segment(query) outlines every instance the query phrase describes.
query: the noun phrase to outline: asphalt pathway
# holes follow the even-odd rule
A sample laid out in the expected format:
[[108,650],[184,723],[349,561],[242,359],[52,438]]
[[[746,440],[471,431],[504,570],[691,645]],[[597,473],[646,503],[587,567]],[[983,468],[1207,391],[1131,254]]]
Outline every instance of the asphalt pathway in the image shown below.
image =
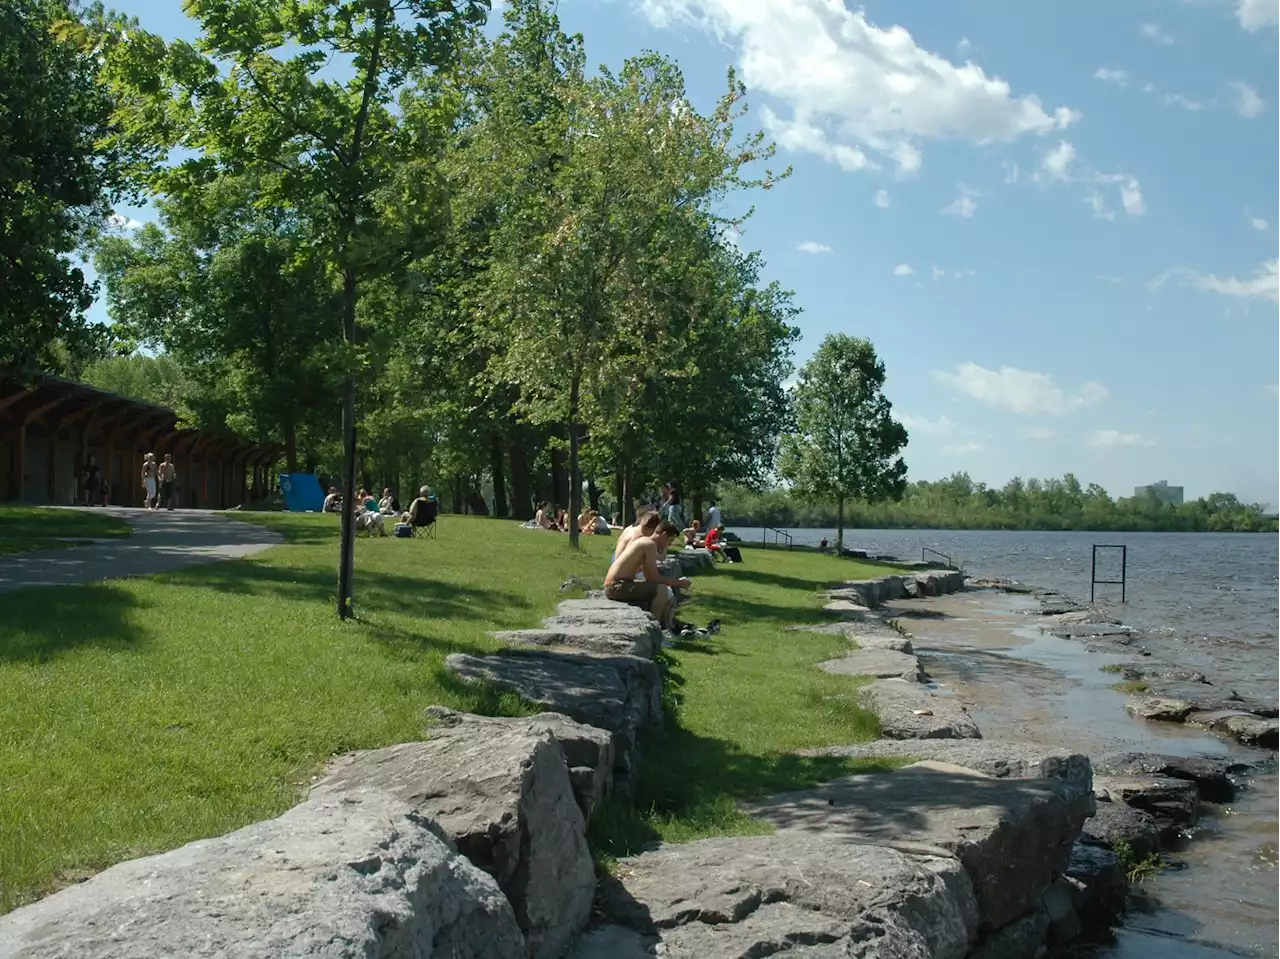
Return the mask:
[[152,511],[114,507],[89,508],[96,512],[105,512],[130,524],[134,533],[126,539],[96,540],[91,545],[51,550],[40,550],[0,557],[0,594],[33,587],[79,584],[109,579],[144,576],[191,566],[247,557],[284,542],[277,532],[201,510]]

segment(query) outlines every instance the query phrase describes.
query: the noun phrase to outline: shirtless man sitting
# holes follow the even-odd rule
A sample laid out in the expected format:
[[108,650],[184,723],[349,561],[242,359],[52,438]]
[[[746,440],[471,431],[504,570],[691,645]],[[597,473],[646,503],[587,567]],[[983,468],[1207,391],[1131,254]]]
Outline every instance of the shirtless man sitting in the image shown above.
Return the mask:
[[619,535],[611,562],[623,553],[633,540],[641,536],[646,537],[651,536],[660,522],[660,516],[655,512],[643,508],[638,514],[635,523],[625,528]]
[[[650,535],[637,535],[619,554],[610,567],[604,581],[604,591],[607,599],[648,609],[664,628],[669,630],[673,628],[675,606],[673,596],[668,587],[687,589],[691,584],[687,578],[670,579],[660,575],[657,564],[659,553],[664,551],[672,539],[680,535],[679,527],[669,521],[662,521]],[[637,581],[636,575],[643,572],[644,581]]]

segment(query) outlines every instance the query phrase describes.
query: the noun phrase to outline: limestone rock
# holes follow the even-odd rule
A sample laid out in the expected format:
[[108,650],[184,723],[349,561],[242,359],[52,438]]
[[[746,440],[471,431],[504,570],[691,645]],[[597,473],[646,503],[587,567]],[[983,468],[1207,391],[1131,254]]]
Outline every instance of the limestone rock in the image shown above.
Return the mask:
[[862,633],[854,633],[848,636],[849,641],[860,649],[877,650],[886,650],[911,655],[915,653],[911,639],[900,635],[878,635]]
[[1197,785],[1201,799],[1217,803],[1228,803],[1236,797],[1236,786],[1229,773],[1241,771],[1242,765],[1230,759],[1207,757],[1188,757],[1159,754],[1129,752],[1105,756],[1095,764],[1095,771],[1103,775],[1129,777],[1149,775],[1156,775],[1191,781]]
[[923,685],[899,680],[887,679],[874,681],[858,689],[856,695],[858,703],[876,714],[880,721],[882,736],[893,739],[937,739],[982,738],[976,723],[957,700],[931,694]]
[[604,925],[585,933],[575,944],[564,959],[652,959],[659,941],[658,935],[644,934],[622,926]]
[[656,644],[655,648],[660,648],[661,632],[659,624],[647,611],[635,606],[600,598],[596,599],[564,600],[558,604],[554,615],[543,620],[543,625],[550,630],[565,627],[602,627],[619,631],[648,631],[652,633]]
[[1243,744],[1276,750],[1280,726],[1275,719],[1265,719],[1255,716],[1230,716],[1222,723],[1222,727],[1235,739]]
[[1128,699],[1124,707],[1128,713],[1136,718],[1161,721],[1182,722],[1193,710],[1192,703],[1183,700],[1167,699],[1148,696],[1139,696]]
[[1054,779],[993,779],[955,765],[925,761],[894,772],[856,775],[815,787],[744,804],[746,811],[777,826],[780,840],[796,833],[850,841],[892,844],[901,849],[940,849],[960,860],[972,884],[978,902],[980,925],[985,929],[997,929],[1033,908],[1043,892],[1066,867],[1090,807],[1089,796]]
[[836,659],[820,663],[819,668],[828,673],[840,675],[871,676],[877,678],[898,678],[911,682],[919,682],[923,676],[919,662],[915,656],[886,649],[860,648],[851,651]]
[[1247,707],[1234,690],[1201,683],[1164,682],[1149,685],[1147,695],[1158,699],[1179,701],[1189,703],[1193,711],[1237,710],[1247,712]]
[[1036,909],[991,934],[971,953],[969,959],[1025,959],[1042,956],[1043,945],[1048,935],[1050,923],[1049,915],[1042,909]]
[[1080,841],[1090,845],[1111,848],[1122,842],[1128,845],[1139,858],[1145,858],[1159,851],[1164,843],[1176,838],[1177,830],[1170,821],[1161,822],[1149,813],[1122,803],[1123,802],[1097,802],[1095,814],[1085,822]]
[[865,614],[870,612],[870,608],[856,601],[847,599],[835,599],[825,603],[823,608],[826,612]]
[[1071,889],[1074,910],[1082,925],[1084,934],[1091,939],[1103,939],[1124,912],[1129,885],[1126,873],[1116,854],[1110,849],[1078,842],[1073,848],[1065,877]]
[[612,735],[606,730],[576,722],[568,717],[557,713],[542,713],[529,717],[514,718],[481,716],[460,712],[441,706],[431,706],[426,709],[428,736],[436,732],[438,726],[465,727],[471,735],[482,738],[494,727],[518,727],[534,732],[546,730],[554,736],[568,768],[575,795],[585,820],[589,823],[603,798],[613,787],[614,747]]
[[494,878],[511,904],[527,940],[530,959],[554,959],[564,951],[573,935],[587,923],[594,894],[594,868],[586,842],[583,816],[576,802],[561,749],[549,730],[517,725],[485,724],[482,736],[472,723],[434,728],[432,739],[351,754],[335,761],[314,788],[312,795],[366,795],[370,790],[391,794],[440,827],[463,855]]
[[941,761],[968,768],[994,778],[1034,779],[1041,778],[1056,779],[1087,796],[1093,797],[1092,767],[1088,756],[1063,750],[1054,750],[1039,744],[968,739],[940,740],[880,740],[847,746],[824,747],[799,751],[804,756],[839,756],[851,758],[897,758],[904,757]]
[[973,891],[959,864],[948,856],[909,854],[881,846],[844,843],[833,838],[788,835],[712,839],[663,847],[620,862],[614,876],[602,881],[598,906],[606,922],[660,938],[659,954],[674,959],[742,959],[791,951],[798,955],[859,956],[874,959],[962,959],[978,926]]
[[424,818],[390,795],[370,793],[355,797],[316,797],[271,820],[159,855],[129,861],[0,918],[0,958],[13,959],[159,959],[192,955],[221,959],[302,959],[396,959],[413,956],[471,959],[524,959],[527,950],[512,908],[491,877],[455,853]]
[[1205,684],[1207,680],[1204,673],[1176,665],[1156,662],[1140,662],[1122,665],[1121,673],[1126,681],[1139,681],[1150,680],[1162,682]]
[[650,629],[628,629],[600,626],[562,626],[555,628],[527,629],[496,632],[491,634],[494,639],[505,645],[519,647],[573,647],[614,655],[633,655],[651,659],[660,647],[660,633]]
[[1164,818],[1184,826],[1194,825],[1198,818],[1199,798],[1198,788],[1194,782],[1165,776],[1094,776],[1095,796],[1101,801],[1122,802],[1129,806],[1145,811],[1158,818]]

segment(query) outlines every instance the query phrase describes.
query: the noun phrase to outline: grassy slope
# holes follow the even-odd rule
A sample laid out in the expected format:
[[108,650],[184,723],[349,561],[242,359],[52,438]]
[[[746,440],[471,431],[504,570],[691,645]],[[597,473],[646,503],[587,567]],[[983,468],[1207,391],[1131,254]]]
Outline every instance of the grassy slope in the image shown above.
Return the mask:
[[2,505],[0,509],[0,539],[67,537],[107,538],[129,536],[132,530],[127,523],[112,516],[90,510],[72,510],[22,506]]
[[[57,597],[29,592],[0,597],[0,730],[0,912],[87,871],[276,815],[293,803],[325,758],[338,752],[414,739],[421,734],[422,708],[434,702],[485,713],[520,713],[519,700],[457,684],[443,672],[443,659],[450,651],[491,649],[488,630],[533,625],[559,601],[558,584],[571,575],[601,578],[612,540],[585,538],[582,553],[570,553],[563,537],[520,530],[512,523],[443,517],[438,540],[361,539],[356,550],[359,621],[342,625],[333,617],[335,526],[332,516],[245,516],[283,531],[290,543],[249,560],[196,568],[148,579],[58,589]],[[732,812],[733,797],[815,781],[851,767],[847,763],[782,757],[783,749],[863,739],[873,732],[874,720],[849,704],[850,681],[818,673],[809,666],[842,646],[832,636],[781,632],[779,626],[820,616],[812,588],[832,579],[868,575],[866,566],[812,555],[748,551],[746,564],[699,577],[685,618],[726,622],[719,640],[673,652],[673,698],[680,701],[672,728],[649,739],[640,795],[641,814],[615,807],[596,835],[606,856],[659,834],[674,839],[751,828]]]

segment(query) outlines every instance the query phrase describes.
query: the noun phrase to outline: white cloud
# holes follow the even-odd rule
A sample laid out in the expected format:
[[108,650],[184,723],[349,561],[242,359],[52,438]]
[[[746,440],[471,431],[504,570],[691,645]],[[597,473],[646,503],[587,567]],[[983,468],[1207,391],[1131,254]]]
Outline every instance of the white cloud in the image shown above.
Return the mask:
[[972,191],[962,187],[960,196],[942,209],[942,213],[971,219],[978,206],[974,198],[976,194]]
[[1144,23],[1140,25],[1140,31],[1143,36],[1149,40],[1161,45],[1173,45],[1175,42],[1174,38],[1164,31],[1160,25],[1153,23]]
[[1266,231],[1269,226],[1268,222],[1266,219],[1258,217],[1254,217],[1246,211],[1245,215],[1246,215],[1252,228],[1258,231]]
[[1244,82],[1238,82],[1230,84],[1237,97],[1235,108],[1239,115],[1246,118],[1254,118],[1262,114],[1267,109],[1267,103],[1260,95],[1256,89]]
[[882,209],[887,209],[891,204],[891,199],[886,189],[879,189],[874,196],[873,201],[876,206]]
[[1264,27],[1280,25],[1280,8],[1275,0],[1238,0],[1236,11],[1238,20],[1243,28],[1252,32],[1256,32]]
[[143,224],[141,221],[121,215],[113,212],[107,219],[107,223],[110,228],[130,231],[140,228]]
[[932,278],[935,282],[946,275],[946,271],[935,266],[931,268]]
[[746,86],[784,104],[786,109],[761,111],[764,128],[784,149],[813,153],[850,171],[872,168],[875,154],[896,164],[902,174],[921,168],[920,140],[961,141],[981,145],[1062,130],[1080,117],[1066,106],[1048,110],[1035,95],[1016,96],[1008,83],[971,62],[960,65],[921,47],[901,25],[882,28],[868,21],[865,11],[828,0],[633,0],[642,14],[658,27],[697,25],[734,47]]
[[1200,290],[1246,299],[1267,299],[1280,302],[1280,267],[1276,259],[1262,262],[1251,279],[1241,280],[1234,276],[1222,277],[1202,274],[1185,268],[1175,268],[1159,275],[1149,282],[1148,288],[1154,291],[1161,289],[1170,279],[1179,278]]
[[1090,190],[1084,201],[1089,205],[1094,218],[1110,221],[1115,219],[1115,212],[1107,208],[1105,199],[1099,191],[1095,190]]
[[1192,99],[1180,94],[1170,94],[1165,96],[1163,101],[1166,106],[1176,106],[1189,111],[1194,112],[1204,109],[1205,105],[1203,101]]
[[895,414],[895,419],[914,434],[921,435],[943,436],[954,434],[958,428],[958,424],[945,415],[933,420],[923,416],[917,416],[905,413]]
[[1026,439],[1041,442],[1056,439],[1058,434],[1053,430],[1043,427],[1033,427],[1018,429],[1018,435]]
[[1106,449],[1122,447],[1152,447],[1156,445],[1154,441],[1135,433],[1128,433],[1113,429],[1106,429],[1093,432],[1087,441],[1090,446]]
[[1058,144],[1042,158],[1040,167],[1044,175],[1050,180],[1067,181],[1071,179],[1071,168],[1077,156],[1075,148],[1072,144],[1064,140],[1060,140]]
[[977,275],[977,271],[972,269],[965,268],[965,269],[956,270],[952,271],[952,277],[957,280],[972,277]]
[[893,274],[900,277],[912,275],[915,271],[909,264],[901,263],[894,267]]
[[1050,374],[1026,371],[1006,366],[997,371],[987,369],[970,361],[957,366],[955,372],[939,372],[935,374],[940,382],[989,406],[1019,414],[1047,414],[1060,415],[1099,403],[1110,395],[1105,386],[1088,380],[1075,392],[1066,391],[1057,385]]
[[1145,206],[1139,182],[1134,178],[1130,177],[1120,188],[1122,204],[1126,213],[1132,216],[1141,216],[1145,211]]
[[807,240],[797,244],[797,250],[810,254],[824,254],[834,252],[830,246],[811,240]]
[[952,455],[965,455],[975,453],[982,452],[984,448],[982,444],[974,441],[970,441],[959,444],[950,444],[943,447],[942,453]]
[[1120,69],[1109,69],[1100,67],[1094,72],[1093,77],[1104,82],[1112,83],[1120,87],[1126,87],[1130,78],[1126,70]]
[[973,43],[966,37],[962,37],[956,46],[957,54],[966,55],[973,51],[974,47]]
[[1141,91],[1146,94],[1150,94],[1155,92],[1155,88],[1154,84],[1150,82],[1145,82]]

